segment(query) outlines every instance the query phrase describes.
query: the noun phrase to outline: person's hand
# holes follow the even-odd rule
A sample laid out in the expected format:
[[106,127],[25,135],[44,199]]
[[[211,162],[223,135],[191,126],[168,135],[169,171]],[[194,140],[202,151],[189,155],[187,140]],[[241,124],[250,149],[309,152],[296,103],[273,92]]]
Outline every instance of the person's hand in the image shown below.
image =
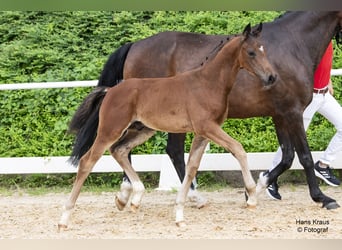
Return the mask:
[[332,83],[331,79],[329,79],[328,88],[330,94],[333,95],[334,92]]

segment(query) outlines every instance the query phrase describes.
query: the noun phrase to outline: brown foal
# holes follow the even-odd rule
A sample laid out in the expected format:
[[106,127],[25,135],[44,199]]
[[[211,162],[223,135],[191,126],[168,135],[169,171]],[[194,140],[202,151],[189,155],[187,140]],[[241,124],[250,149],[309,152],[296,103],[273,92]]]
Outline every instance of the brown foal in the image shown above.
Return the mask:
[[[152,136],[155,130],[176,133],[193,132],[195,136],[193,140],[186,170],[186,175],[176,199],[176,223],[180,226],[184,225],[183,211],[187,193],[198,168],[207,143],[211,140],[231,152],[240,163],[246,190],[248,206],[256,206],[257,202],[256,193],[256,185],[248,167],[247,156],[241,144],[225,133],[220,126],[227,117],[228,109],[228,97],[240,69],[243,68],[259,77],[267,87],[276,80],[276,74],[267,59],[263,46],[259,43],[257,38],[262,28],[261,23],[253,32],[248,24],[242,34],[231,39],[210,62],[197,69],[167,78],[127,79],[124,83],[102,91],[107,91],[100,108],[98,130],[95,141],[90,149],[80,160],[78,172],[70,197],[65,205],[64,209],[58,228],[67,228],[69,217],[79,195],[82,185],[96,163],[106,150],[110,148],[110,152],[127,174],[132,183],[132,193],[131,208],[134,210],[138,208],[144,191],[144,186],[128,160],[127,155],[133,147],[142,143]],[[147,126],[131,140],[129,145],[117,147],[117,143],[125,134],[130,125],[138,121]]]

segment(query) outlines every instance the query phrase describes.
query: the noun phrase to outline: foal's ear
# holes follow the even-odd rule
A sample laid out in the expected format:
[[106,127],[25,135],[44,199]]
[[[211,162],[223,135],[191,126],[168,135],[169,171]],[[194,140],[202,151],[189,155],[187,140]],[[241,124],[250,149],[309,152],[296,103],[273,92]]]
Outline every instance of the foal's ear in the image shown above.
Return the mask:
[[251,25],[249,22],[249,25],[248,23],[244,29],[243,33],[244,39],[247,39],[250,34],[251,30]]
[[263,23],[262,22],[257,26],[259,27],[257,27],[252,31],[252,35],[255,37],[258,37],[260,34],[262,30]]

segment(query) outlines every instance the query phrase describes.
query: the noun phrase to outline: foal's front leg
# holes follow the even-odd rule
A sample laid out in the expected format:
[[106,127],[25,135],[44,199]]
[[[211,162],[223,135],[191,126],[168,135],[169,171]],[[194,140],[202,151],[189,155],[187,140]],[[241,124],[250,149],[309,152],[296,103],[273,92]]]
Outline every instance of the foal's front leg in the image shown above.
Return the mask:
[[176,225],[180,227],[185,226],[184,219],[184,207],[187,195],[192,182],[196,174],[199,167],[200,162],[206,147],[208,140],[201,136],[195,135],[195,138],[193,140],[186,169],[185,177],[179,190],[177,195],[176,202]]
[[228,135],[219,125],[210,123],[205,126],[206,130],[203,132],[206,137],[213,141],[217,144],[225,148],[226,150],[231,152],[233,156],[237,159],[240,164],[241,169],[244,182],[246,190],[247,200],[247,207],[256,207],[257,203],[256,184],[252,176],[248,166],[247,155],[241,144],[237,141]]

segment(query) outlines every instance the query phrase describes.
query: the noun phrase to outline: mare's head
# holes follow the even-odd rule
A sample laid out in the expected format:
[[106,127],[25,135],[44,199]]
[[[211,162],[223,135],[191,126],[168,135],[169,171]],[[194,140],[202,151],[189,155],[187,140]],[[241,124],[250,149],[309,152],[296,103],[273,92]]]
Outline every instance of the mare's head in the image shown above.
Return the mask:
[[249,23],[244,30],[241,37],[242,41],[242,45],[239,56],[239,60],[240,66],[256,76],[261,79],[265,87],[269,87],[277,80],[277,75],[275,71],[267,59],[265,49],[262,44],[259,43],[258,38],[261,32],[262,28],[262,23],[260,23],[253,31]]

